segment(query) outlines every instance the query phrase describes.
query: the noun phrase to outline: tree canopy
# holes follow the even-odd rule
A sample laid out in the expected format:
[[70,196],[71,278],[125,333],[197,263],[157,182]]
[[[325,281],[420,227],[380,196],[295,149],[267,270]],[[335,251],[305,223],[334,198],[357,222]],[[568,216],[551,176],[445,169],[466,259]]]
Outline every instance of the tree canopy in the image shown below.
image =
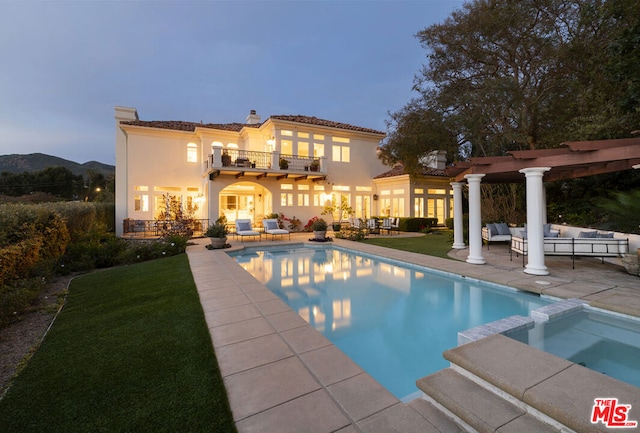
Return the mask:
[[640,6],[637,0],[522,0],[475,0],[466,3],[443,22],[421,30],[416,35],[427,54],[427,62],[415,77],[413,88],[419,95],[389,117],[387,124],[389,132],[381,157],[387,164],[402,160],[410,171],[419,158],[434,150],[447,150],[449,161],[470,156],[498,156],[512,150],[550,148],[571,140],[627,137],[633,129],[640,129]]

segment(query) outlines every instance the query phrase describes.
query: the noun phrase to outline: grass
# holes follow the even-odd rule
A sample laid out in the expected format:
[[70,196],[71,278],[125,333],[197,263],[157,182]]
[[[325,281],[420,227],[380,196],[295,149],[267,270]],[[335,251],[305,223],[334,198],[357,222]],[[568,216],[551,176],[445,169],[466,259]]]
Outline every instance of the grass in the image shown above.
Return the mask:
[[0,431],[8,432],[234,432],[235,428],[214,352],[186,255],[182,255],[93,273],[75,279],[72,283],[65,307],[39,349],[0,403]]
[[449,258],[448,253],[451,249],[451,243],[450,234],[453,232],[449,230],[438,230],[423,236],[418,237],[376,238],[371,238],[361,241],[364,243],[386,247],[406,251],[444,258]]

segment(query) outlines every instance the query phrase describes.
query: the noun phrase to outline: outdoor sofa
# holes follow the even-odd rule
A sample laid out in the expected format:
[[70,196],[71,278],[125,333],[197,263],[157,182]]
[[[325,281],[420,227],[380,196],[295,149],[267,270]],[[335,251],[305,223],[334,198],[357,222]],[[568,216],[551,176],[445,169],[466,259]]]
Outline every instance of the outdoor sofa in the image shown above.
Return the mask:
[[[581,231],[577,237],[544,237],[544,255],[567,256],[572,256],[572,267],[575,268],[575,256],[597,257],[601,258],[604,263],[604,257],[621,257],[629,251],[629,238],[615,238],[612,232],[607,233],[596,231]],[[511,243],[510,254],[511,260],[513,253],[523,256],[523,267],[524,265],[524,256],[528,255],[528,243],[525,231],[521,236],[512,236]]]

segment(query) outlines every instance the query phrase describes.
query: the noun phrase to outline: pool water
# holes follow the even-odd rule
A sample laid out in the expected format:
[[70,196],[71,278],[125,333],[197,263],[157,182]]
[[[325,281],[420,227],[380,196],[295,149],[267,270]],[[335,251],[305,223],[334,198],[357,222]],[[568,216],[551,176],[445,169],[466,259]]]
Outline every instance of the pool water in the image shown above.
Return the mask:
[[545,322],[538,322],[532,329],[506,334],[510,337],[547,352],[636,386],[640,386],[640,320],[625,317],[592,310],[585,310]]
[[340,248],[320,246],[273,249],[246,249],[235,256],[236,261],[282,299],[295,311],[398,398],[404,398],[417,391],[414,381],[448,366],[448,362],[442,357],[442,352],[457,346],[457,332],[514,315],[528,316],[531,310],[552,303],[536,295],[498,287],[415,266],[389,262],[383,259],[354,253]]

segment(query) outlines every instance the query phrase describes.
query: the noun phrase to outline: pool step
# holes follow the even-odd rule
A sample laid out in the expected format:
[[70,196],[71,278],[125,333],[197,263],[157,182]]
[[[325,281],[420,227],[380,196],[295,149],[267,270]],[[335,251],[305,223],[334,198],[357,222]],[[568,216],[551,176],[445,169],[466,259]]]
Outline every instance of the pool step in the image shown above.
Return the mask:
[[[435,405],[453,418],[467,424],[469,431],[494,432],[560,431],[565,432],[610,432],[604,423],[591,424],[591,413],[595,400],[612,396],[632,408],[640,407],[640,388],[617,380],[499,334],[495,334],[444,352],[443,357],[451,362],[451,367],[417,381],[418,386]],[[635,414],[633,420],[638,421]]]
[[545,433],[557,433],[561,431],[535,418],[525,410],[513,404],[451,368],[447,368],[417,381],[418,388],[422,390],[443,412],[447,413],[459,424],[463,426],[464,431],[485,433],[494,432],[506,433],[511,432],[524,433],[528,432]]

